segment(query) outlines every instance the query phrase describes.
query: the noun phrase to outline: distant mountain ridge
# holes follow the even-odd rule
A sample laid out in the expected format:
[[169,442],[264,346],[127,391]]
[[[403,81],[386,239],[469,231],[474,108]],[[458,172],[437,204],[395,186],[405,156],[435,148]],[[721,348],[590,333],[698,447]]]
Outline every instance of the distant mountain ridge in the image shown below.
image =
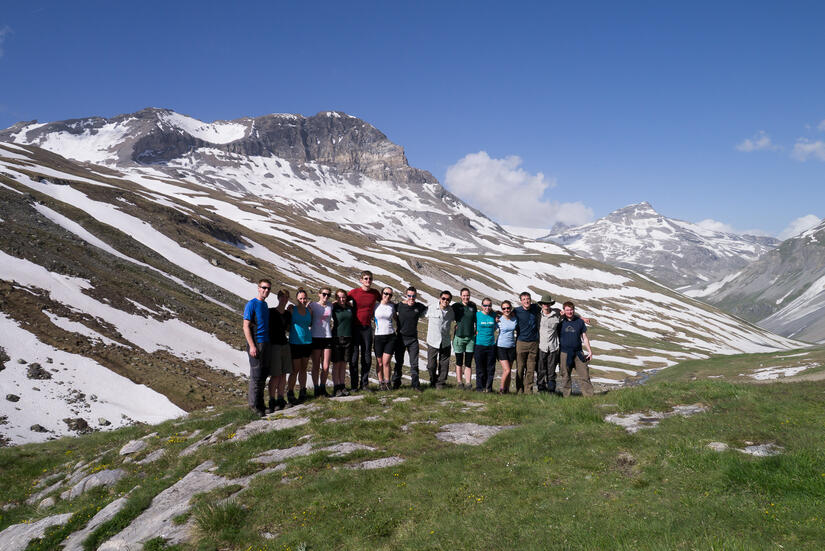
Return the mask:
[[695,224],[667,217],[659,213],[646,201],[621,208],[594,222],[580,226],[564,228],[543,238],[561,245],[583,256],[618,266],[639,271],[675,289],[682,290],[703,287],[743,268],[779,244],[779,240],[769,237],[731,234],[705,229]]
[[702,298],[707,301],[779,334],[813,342],[825,341],[825,219],[816,226],[795,237],[786,240],[778,247],[768,252],[712,293]]

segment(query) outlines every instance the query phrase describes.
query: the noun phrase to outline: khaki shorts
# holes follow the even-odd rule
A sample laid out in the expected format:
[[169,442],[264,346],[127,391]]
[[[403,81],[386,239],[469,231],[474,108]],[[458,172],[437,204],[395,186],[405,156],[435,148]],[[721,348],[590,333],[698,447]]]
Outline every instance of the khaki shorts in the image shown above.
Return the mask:
[[282,375],[289,375],[292,371],[292,366],[290,348],[289,344],[283,345],[271,344],[270,376],[274,377]]
[[474,337],[463,337],[455,336],[453,340],[453,352],[457,354],[470,353],[474,353]]

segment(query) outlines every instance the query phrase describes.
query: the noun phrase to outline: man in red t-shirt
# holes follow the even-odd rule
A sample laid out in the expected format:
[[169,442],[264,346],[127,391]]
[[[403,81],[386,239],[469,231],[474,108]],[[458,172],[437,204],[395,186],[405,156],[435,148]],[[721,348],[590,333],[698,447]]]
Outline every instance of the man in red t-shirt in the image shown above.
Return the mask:
[[[369,385],[369,376],[371,368],[371,360],[373,337],[371,324],[376,304],[381,301],[381,294],[376,289],[372,289],[373,275],[369,270],[361,271],[360,282],[361,286],[350,291],[347,296],[354,302],[356,313],[356,318],[353,322],[353,340],[354,348],[350,365],[351,390],[367,390]],[[360,379],[358,375],[358,364],[359,352],[361,368]]]

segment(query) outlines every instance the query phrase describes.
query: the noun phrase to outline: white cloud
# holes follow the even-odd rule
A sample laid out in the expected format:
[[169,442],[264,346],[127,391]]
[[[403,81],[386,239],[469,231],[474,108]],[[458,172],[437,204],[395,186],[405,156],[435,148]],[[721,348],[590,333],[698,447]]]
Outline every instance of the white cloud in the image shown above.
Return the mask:
[[766,236],[771,235],[767,232],[762,230],[756,229],[740,230],[727,223],[711,219],[706,219],[698,222],[695,224],[706,230],[721,232],[731,234],[743,235]]
[[780,149],[778,145],[773,144],[771,139],[764,130],[760,130],[751,138],[745,139],[734,147],[738,150],[745,152],[751,152],[761,150],[776,150]]
[[820,122],[817,127],[819,131],[825,131],[825,120],[824,120]]
[[799,138],[795,144],[791,153],[792,157],[800,161],[806,161],[810,158],[814,158],[820,160],[825,161],[825,141],[813,141],[803,138]]
[[808,214],[792,221],[783,231],[779,233],[777,237],[783,240],[798,235],[820,223],[821,219],[817,216],[812,214]]
[[468,154],[446,170],[445,186],[468,203],[501,223],[517,225],[548,228],[557,222],[574,225],[579,225],[592,220],[594,211],[580,202],[565,203],[544,199],[545,192],[556,185],[555,179],[545,177],[543,173],[530,174],[521,167],[522,159],[515,155],[500,159],[491,158],[485,151]]
[[5,25],[7,26],[0,27],[0,58],[2,58],[4,53],[3,44],[7,35],[11,34],[12,30],[9,26]]

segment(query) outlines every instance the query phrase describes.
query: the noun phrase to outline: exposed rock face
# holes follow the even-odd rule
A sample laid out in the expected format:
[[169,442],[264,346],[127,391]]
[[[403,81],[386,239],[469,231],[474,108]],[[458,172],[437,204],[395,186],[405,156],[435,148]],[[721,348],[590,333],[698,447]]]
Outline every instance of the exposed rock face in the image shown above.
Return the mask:
[[703,287],[741,269],[778,244],[778,240],[768,237],[730,234],[706,229],[691,223],[665,217],[645,201],[615,211],[595,222],[581,226],[561,228],[543,239],[558,243],[586,257],[642,272],[675,289]]
[[814,342],[825,340],[825,220],[817,226],[796,237],[784,241],[780,246],[764,255],[719,289],[703,298],[707,301],[781,335]]
[[71,431],[74,431],[80,434],[84,434],[94,431],[88,424],[88,422],[81,418],[65,418],[63,420]]
[[52,374],[46,370],[38,363],[32,363],[28,365],[27,374],[28,379],[47,380],[52,378]]

